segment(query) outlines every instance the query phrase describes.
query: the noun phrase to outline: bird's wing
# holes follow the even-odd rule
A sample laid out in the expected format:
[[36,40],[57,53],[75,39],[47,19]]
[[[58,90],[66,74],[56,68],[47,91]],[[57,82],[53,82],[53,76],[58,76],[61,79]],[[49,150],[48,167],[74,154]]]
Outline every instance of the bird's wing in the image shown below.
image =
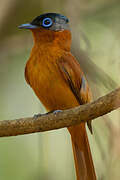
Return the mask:
[[[77,100],[80,105],[90,102],[90,101],[92,98],[91,92],[86,79],[80,67],[80,65],[72,55],[71,53],[67,53],[58,60],[58,65],[62,75],[64,78],[66,82],[70,88]],[[90,120],[87,124],[90,130],[92,134],[92,129],[91,122]]]
[[59,59],[58,64],[58,65],[63,76],[66,82],[69,86],[71,89],[73,93],[80,105],[84,104],[88,102],[90,102],[91,98],[91,92],[89,88],[88,83],[80,67],[80,65],[72,55],[71,53],[67,53],[69,54],[65,55]]

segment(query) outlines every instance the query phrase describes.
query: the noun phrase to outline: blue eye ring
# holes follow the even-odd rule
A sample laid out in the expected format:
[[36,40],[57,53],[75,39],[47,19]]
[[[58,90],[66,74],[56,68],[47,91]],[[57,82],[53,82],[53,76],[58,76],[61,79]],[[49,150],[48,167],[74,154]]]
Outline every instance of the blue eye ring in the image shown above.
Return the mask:
[[[45,27],[50,27],[53,23],[53,22],[51,18],[45,18],[44,20],[43,18],[42,26]],[[48,23],[47,25],[45,22],[45,21]]]

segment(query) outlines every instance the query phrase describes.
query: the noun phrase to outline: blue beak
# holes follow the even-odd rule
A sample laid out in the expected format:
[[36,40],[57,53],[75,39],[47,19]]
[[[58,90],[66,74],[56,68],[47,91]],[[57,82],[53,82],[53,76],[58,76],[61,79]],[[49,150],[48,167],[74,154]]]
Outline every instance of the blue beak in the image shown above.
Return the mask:
[[38,26],[30,24],[30,23],[26,24],[23,24],[19,26],[18,27],[18,28],[23,29],[34,29],[38,28]]

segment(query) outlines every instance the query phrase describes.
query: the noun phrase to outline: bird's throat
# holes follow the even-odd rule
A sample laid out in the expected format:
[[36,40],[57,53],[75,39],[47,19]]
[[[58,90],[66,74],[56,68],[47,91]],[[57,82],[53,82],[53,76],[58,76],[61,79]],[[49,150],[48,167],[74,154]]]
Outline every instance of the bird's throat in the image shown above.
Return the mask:
[[47,48],[48,44],[50,48],[50,45],[58,47],[61,49],[65,50],[66,51],[70,51],[71,43],[71,32],[68,30],[58,31],[46,30],[42,28],[40,28],[32,30],[34,41],[35,45],[38,46],[43,46],[45,47],[46,46]]

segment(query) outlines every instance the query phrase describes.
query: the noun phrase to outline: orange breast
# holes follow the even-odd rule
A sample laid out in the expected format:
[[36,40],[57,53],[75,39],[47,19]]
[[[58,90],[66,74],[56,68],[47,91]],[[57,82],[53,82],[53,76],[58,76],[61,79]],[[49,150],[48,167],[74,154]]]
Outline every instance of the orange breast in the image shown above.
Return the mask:
[[[75,97],[70,89],[70,88],[63,78],[61,73],[58,67],[56,62],[56,58],[59,58],[51,55],[47,51],[46,54],[44,56],[34,52],[34,56],[31,56],[26,66],[26,78],[29,79],[29,83],[30,85],[33,89],[37,96],[45,107],[46,107],[46,109],[50,111],[52,110],[63,109],[67,109],[79,105]],[[60,53],[59,52],[56,54],[60,56]],[[55,54],[54,51],[53,54]]]

